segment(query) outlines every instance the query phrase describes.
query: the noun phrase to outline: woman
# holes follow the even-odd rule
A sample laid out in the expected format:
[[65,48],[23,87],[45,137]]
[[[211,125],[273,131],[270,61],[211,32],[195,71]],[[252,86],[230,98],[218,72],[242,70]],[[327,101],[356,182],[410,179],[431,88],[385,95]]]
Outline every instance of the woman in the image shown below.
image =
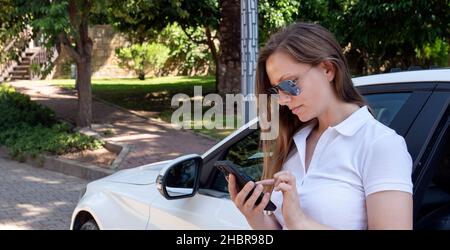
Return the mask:
[[[277,93],[280,106],[278,138],[272,141],[263,141],[264,161],[263,180],[256,183],[250,182],[241,190],[237,192],[234,175],[229,176],[229,189],[231,198],[237,207],[243,214],[252,228],[259,229],[412,229],[412,184],[411,179],[412,161],[403,138],[393,130],[385,126],[373,118],[362,97],[353,86],[346,60],[334,36],[326,29],[318,25],[310,23],[295,23],[274,34],[260,53],[257,68],[257,94]],[[263,211],[270,197],[277,206],[277,210],[271,215]],[[263,190],[264,186],[274,189],[271,196],[267,191],[261,203],[255,207],[255,201]],[[245,199],[255,184],[256,188],[249,199]],[[260,108],[270,109],[270,104]]]

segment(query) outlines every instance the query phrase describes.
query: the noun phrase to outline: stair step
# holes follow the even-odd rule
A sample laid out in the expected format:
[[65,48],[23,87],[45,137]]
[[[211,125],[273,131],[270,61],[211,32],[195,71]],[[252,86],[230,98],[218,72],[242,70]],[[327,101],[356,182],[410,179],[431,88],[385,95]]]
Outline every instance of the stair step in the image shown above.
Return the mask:
[[16,66],[15,65],[14,70],[27,70],[31,67],[28,65],[18,65],[20,66]]
[[21,77],[13,76],[9,79],[14,80],[30,80],[30,79],[29,75],[28,77]]
[[10,73],[20,74],[24,74],[28,73],[28,70],[14,70]]
[[29,76],[29,73],[25,71],[24,72],[20,71],[19,72],[15,71],[9,73],[11,74],[9,75],[14,76]]

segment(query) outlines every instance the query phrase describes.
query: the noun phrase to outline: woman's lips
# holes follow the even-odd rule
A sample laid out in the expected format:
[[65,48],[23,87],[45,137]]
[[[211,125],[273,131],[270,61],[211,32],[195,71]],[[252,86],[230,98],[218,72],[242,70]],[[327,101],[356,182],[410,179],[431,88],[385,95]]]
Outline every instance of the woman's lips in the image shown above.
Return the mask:
[[302,105],[301,105],[299,106],[298,106],[292,109],[291,111],[293,114],[297,114],[299,112],[300,108]]

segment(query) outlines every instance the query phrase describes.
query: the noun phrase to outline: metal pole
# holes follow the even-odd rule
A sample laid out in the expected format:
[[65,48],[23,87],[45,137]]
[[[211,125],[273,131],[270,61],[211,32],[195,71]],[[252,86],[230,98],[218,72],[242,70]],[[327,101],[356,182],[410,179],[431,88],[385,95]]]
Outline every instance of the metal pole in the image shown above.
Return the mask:
[[258,0],[241,0],[241,93],[246,97],[244,102],[243,113],[243,119],[244,123],[248,122],[256,116],[256,100],[254,95],[255,93],[255,77],[258,52]]

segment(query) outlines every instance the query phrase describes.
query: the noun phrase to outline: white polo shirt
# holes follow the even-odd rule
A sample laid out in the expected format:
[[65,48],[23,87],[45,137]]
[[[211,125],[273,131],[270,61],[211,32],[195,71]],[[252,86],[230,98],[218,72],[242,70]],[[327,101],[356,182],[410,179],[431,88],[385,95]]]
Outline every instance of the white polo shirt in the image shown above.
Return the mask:
[[[283,170],[291,171],[296,178],[296,183],[302,209],[309,217],[320,223],[336,229],[367,229],[366,197],[373,193],[386,190],[396,190],[412,193],[412,183],[411,179],[412,167],[412,160],[403,137],[399,135],[393,130],[374,119],[365,105],[336,126],[327,128],[323,133],[317,143],[308,169],[305,174],[305,159],[306,139],[316,124],[311,124],[298,131],[294,136],[294,141],[298,151],[284,163]],[[282,192],[273,192],[271,200],[277,205],[277,209],[274,213],[280,224],[285,228],[283,217],[281,212],[282,202]]]

